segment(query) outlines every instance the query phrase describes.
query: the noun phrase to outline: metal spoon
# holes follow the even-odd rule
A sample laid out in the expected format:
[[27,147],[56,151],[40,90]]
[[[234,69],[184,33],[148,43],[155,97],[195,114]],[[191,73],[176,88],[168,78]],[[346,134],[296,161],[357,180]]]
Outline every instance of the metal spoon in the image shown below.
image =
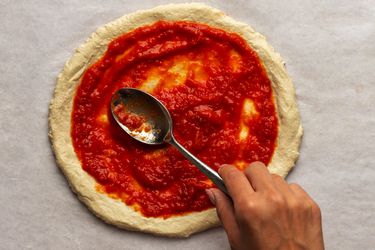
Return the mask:
[[[173,135],[173,128],[171,116],[165,106],[157,99],[151,95],[140,90],[132,88],[124,88],[119,90],[112,96],[111,105],[111,112],[114,118],[121,128],[132,137],[140,142],[152,145],[156,145],[164,143],[168,143],[176,148],[192,163],[215,184],[222,191],[228,194],[228,192],[222,179],[218,173],[197,158],[176,141]],[[115,108],[122,103],[121,108],[127,112],[146,119],[145,124],[150,129],[131,129],[121,122],[115,111]]]

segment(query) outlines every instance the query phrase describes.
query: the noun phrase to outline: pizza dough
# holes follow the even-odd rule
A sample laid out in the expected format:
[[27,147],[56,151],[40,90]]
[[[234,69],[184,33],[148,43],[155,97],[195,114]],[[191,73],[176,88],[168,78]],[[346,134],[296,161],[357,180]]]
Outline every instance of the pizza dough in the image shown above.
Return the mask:
[[264,37],[245,24],[235,21],[220,11],[202,4],[192,3],[188,4],[173,4],[160,6],[149,10],[136,12],[122,17],[98,29],[86,43],[79,47],[73,56],[66,64],[58,78],[54,96],[51,102],[49,115],[50,135],[52,145],[58,164],[67,178],[73,190],[88,207],[96,215],[108,223],[130,230],[142,231],[160,235],[175,237],[186,237],[194,233],[219,225],[219,220],[216,215],[215,209],[210,209],[200,212],[195,212],[182,216],[173,216],[167,219],[145,217],[124,204],[121,200],[111,198],[105,194],[96,191],[96,180],[83,170],[74,150],[70,135],[72,106],[76,88],[80,84],[80,79],[87,68],[104,54],[110,41],[122,34],[129,32],[138,27],[150,24],[160,20],[184,20],[207,24],[231,32],[235,32],[244,38],[260,58],[272,83],[279,123],[279,130],[276,148],[272,159],[268,166],[271,172],[285,177],[293,166],[297,158],[302,132],[299,115],[296,104],[295,95],[292,83],[285,70],[283,60],[266,41]]

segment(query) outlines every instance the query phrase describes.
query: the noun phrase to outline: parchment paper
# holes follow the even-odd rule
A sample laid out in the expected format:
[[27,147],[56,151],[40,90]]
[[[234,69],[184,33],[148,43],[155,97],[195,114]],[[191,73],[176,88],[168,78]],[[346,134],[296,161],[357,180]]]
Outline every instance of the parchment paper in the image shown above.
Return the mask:
[[[0,7],[0,160],[0,249],[213,249],[229,249],[223,229],[215,229],[184,239],[169,239],[120,230],[105,224],[92,215],[78,200],[69,188],[67,182],[55,164],[47,136],[47,126],[48,106],[54,89],[56,77],[75,49],[98,27],[124,14],[162,4],[169,1],[69,1],[14,1],[0,0]],[[291,182],[299,182],[320,205],[323,212],[326,249],[375,249],[375,243],[375,168],[374,160],[375,147],[375,1],[353,1],[347,0],[325,1],[270,1],[223,1],[207,1],[211,6],[221,9],[234,18],[250,24],[258,31],[267,36],[268,40],[285,59],[288,71],[294,80],[305,133],[300,158],[295,169],[287,179]]]

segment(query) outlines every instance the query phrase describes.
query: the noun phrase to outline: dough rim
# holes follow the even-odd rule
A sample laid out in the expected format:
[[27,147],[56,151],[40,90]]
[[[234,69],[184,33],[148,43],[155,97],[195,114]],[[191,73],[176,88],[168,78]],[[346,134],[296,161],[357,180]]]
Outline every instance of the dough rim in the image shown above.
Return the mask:
[[175,216],[167,219],[157,218],[147,218],[125,205],[122,201],[110,198],[108,195],[97,192],[95,188],[96,181],[82,169],[80,162],[76,156],[71,140],[70,131],[71,114],[74,94],[81,77],[87,68],[104,54],[110,41],[122,34],[130,31],[137,27],[153,23],[159,20],[184,20],[202,23],[241,35],[257,53],[263,64],[272,83],[279,122],[279,130],[276,149],[268,168],[273,173],[285,177],[293,167],[299,155],[299,149],[302,133],[302,128],[296,102],[293,84],[286,72],[283,61],[278,53],[266,42],[265,37],[253,30],[249,25],[234,20],[220,11],[201,3],[186,3],[162,5],[148,10],[138,11],[121,17],[97,29],[85,43],[79,47],[58,76],[54,95],[50,103],[49,116],[49,135],[53,151],[58,165],[66,177],[72,189],[83,203],[97,216],[106,222],[127,230],[147,232],[158,235],[173,237],[187,237],[192,234],[220,225],[216,212],[214,208],[199,212],[195,212],[182,216]]

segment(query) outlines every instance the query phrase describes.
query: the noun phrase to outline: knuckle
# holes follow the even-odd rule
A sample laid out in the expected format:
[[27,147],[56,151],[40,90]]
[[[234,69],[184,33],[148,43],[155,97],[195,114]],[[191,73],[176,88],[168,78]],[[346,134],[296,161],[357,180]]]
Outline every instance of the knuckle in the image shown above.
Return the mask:
[[297,200],[292,200],[291,202],[290,200],[289,206],[292,211],[303,211],[305,209],[303,203],[304,205],[304,203]]
[[253,202],[248,200],[245,200],[238,202],[237,210],[240,212],[246,212],[244,213],[251,212],[254,210],[255,206]]
[[269,196],[269,201],[274,205],[278,207],[283,206],[285,204],[285,200],[282,195],[276,192],[271,192]]
[[307,215],[311,214],[312,210],[312,207],[310,202],[305,200],[298,200],[291,206],[291,210],[296,213],[304,216]]
[[250,201],[241,201],[243,202],[239,202],[235,209],[236,213],[236,216],[240,224],[241,223],[246,223],[246,220],[247,222],[249,216],[252,215],[257,214],[258,207],[257,206],[254,202]]
[[285,212],[288,208],[288,204],[286,202],[285,198],[280,194],[273,194],[269,197],[268,204],[268,208],[267,210],[272,214],[277,214],[281,212]]

